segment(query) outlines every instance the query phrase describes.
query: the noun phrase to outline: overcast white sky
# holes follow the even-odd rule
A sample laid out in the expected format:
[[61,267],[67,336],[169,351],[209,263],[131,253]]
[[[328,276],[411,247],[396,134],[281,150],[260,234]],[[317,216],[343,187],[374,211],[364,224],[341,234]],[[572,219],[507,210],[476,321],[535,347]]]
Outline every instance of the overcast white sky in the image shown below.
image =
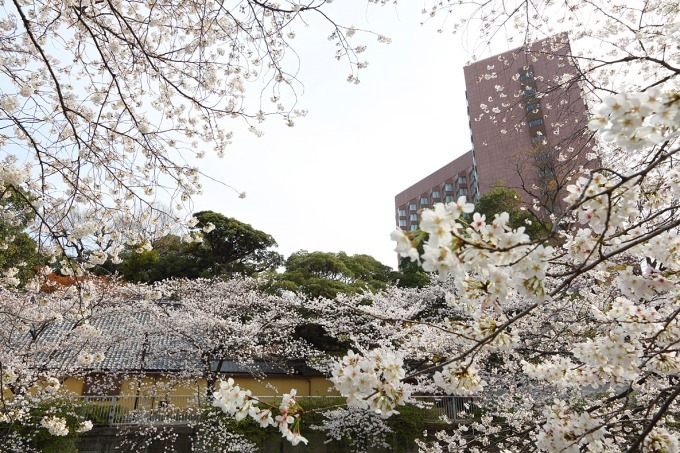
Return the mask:
[[[374,37],[363,40],[369,47],[365,55],[370,63],[357,86],[347,83],[348,67],[333,58],[333,49],[323,37],[327,35],[312,26],[299,31],[295,43],[302,62],[299,78],[304,84],[304,92],[300,96],[300,107],[309,109],[308,116],[289,129],[278,119],[267,120],[263,125],[266,134],[260,138],[245,132],[237,134],[230,153],[222,160],[210,159],[203,162],[202,170],[248,194],[244,200],[219,184],[206,181],[204,194],[195,200],[195,211],[209,209],[236,218],[272,235],[279,243],[279,252],[287,256],[299,249],[368,254],[395,268],[397,260],[388,234],[395,228],[394,199],[396,194],[467,151],[470,145],[467,121],[463,67],[471,58],[460,36],[449,33],[437,34],[435,24],[422,26],[420,10],[413,2],[403,2],[394,7],[360,7],[354,12],[341,11],[342,23],[373,30],[393,39],[390,45],[379,44]],[[260,96],[257,90],[246,94]]]

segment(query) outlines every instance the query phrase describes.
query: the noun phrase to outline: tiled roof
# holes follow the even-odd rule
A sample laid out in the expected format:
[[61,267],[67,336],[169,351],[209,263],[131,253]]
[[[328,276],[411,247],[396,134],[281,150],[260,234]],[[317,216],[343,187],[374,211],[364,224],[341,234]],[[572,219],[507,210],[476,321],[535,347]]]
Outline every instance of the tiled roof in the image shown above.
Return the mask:
[[[131,312],[128,308],[119,310],[112,310],[103,315],[94,317],[89,322],[102,333],[92,340],[92,344],[85,348],[89,353],[101,350],[105,353],[105,359],[91,371],[162,372],[181,372],[200,373],[203,369],[200,358],[200,351],[186,339],[162,324],[149,313],[142,311]],[[39,351],[35,356],[35,363],[43,365],[47,368],[63,368],[64,364],[74,365],[81,350],[76,343],[73,347],[65,347],[70,332],[77,326],[73,321],[63,320],[51,324],[41,335]],[[240,361],[230,356],[234,351],[224,351],[224,357],[220,359],[212,359],[211,370],[216,371],[219,363],[219,372],[227,374],[272,375],[317,375],[322,374],[305,365],[303,361],[295,364],[282,364],[264,360]],[[202,343],[205,338],[195,332],[191,334],[196,343]],[[27,343],[30,339],[28,334],[21,334],[18,340]],[[181,305],[174,308],[181,311]]]

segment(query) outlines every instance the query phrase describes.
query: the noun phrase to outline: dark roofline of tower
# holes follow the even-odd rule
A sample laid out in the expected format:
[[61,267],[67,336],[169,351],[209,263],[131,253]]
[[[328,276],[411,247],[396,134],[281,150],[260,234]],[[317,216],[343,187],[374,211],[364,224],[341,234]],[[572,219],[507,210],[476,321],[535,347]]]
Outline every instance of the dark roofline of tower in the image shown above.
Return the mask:
[[472,150],[467,152],[409,187],[395,196],[395,204],[399,206],[420,195],[430,190],[433,186],[431,182],[435,180],[439,183],[443,182],[444,180],[453,176],[472,167]]

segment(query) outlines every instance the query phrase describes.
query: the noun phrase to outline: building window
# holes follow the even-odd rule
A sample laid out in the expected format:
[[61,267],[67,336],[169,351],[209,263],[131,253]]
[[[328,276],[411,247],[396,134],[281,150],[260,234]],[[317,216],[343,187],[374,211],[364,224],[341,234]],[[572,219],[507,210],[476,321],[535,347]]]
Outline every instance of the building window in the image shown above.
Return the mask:
[[447,203],[453,202],[454,200],[454,199],[453,195],[446,195],[444,201]]
[[541,152],[535,154],[534,156],[535,160],[540,161],[548,160],[551,156],[551,151],[549,150]]
[[523,94],[525,98],[526,97],[530,97],[535,95],[536,93],[536,88],[530,87],[529,87],[525,89]]
[[409,206],[409,210],[411,211],[415,211],[417,210],[417,206],[416,203],[410,203]]
[[541,135],[534,137],[532,137],[532,143],[535,145],[541,145],[546,143],[546,139],[545,136]]
[[426,197],[421,197],[420,200],[420,205],[427,205],[429,202],[428,198]]
[[401,217],[405,217],[406,215],[406,210],[404,209],[399,209],[398,211],[398,215]]
[[468,189],[466,188],[460,188],[457,192],[457,197],[466,196],[467,196],[468,192]]
[[399,226],[402,227],[406,227],[407,225],[407,223],[405,219],[400,219],[399,222]]
[[410,231],[413,231],[418,229],[418,224],[411,224],[409,228]]
[[431,199],[439,199],[441,198],[440,193],[440,191],[436,190],[437,191],[432,191],[431,197],[433,198]]
[[540,118],[536,119],[529,121],[529,127],[533,127],[544,124],[543,123],[543,119]]
[[554,177],[555,175],[552,169],[550,168],[546,168],[544,169],[539,169],[538,174],[541,179],[548,179]]
[[410,221],[413,222],[417,222],[418,220],[418,214],[410,214]]
[[526,106],[526,110],[527,112],[531,112],[535,111],[537,112],[540,108],[540,104],[538,103],[528,103]]
[[461,185],[465,185],[467,184],[467,180],[466,176],[459,176],[457,180],[457,184],[460,186]]
[[444,191],[447,192],[453,192],[453,184],[451,183],[446,183],[444,186]]
[[534,80],[534,76],[531,70],[531,69],[526,70],[522,69],[519,73],[520,80],[523,82],[532,81]]

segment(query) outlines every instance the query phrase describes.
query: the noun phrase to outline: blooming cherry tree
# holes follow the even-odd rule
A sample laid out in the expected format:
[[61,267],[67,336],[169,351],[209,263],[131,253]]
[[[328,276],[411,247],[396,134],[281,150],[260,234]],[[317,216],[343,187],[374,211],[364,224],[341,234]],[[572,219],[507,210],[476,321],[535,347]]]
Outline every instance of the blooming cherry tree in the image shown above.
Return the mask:
[[[349,399],[347,404],[394,417],[399,403],[410,401],[408,396],[383,410],[372,404],[386,382],[381,362],[399,357],[394,388],[407,384],[410,392],[479,396],[481,415],[472,422],[473,434],[466,424],[437,434],[434,441],[419,443],[425,451],[460,450],[484,451],[489,447],[511,451],[676,451],[679,443],[675,415],[678,411],[680,321],[678,317],[680,203],[677,136],[680,125],[680,103],[675,86],[680,71],[674,65],[676,55],[657,61],[647,55],[609,63],[629,69],[648,60],[663,67],[658,78],[627,92],[608,94],[593,86],[601,99],[587,127],[597,134],[601,167],[579,169],[563,192],[565,208],[550,217],[551,230],[543,237],[531,240],[522,228],[510,228],[508,214],[498,213],[492,220],[478,214],[464,199],[422,211],[419,233],[392,232],[397,252],[441,276],[445,304],[436,311],[421,310],[424,306],[406,305],[407,294],[364,295],[360,298],[339,298],[333,308],[317,305],[329,319],[327,330],[363,349],[359,355],[351,352],[332,368],[334,387]],[[649,38],[649,54],[662,42],[669,43],[674,27],[648,25],[636,38]],[[647,24],[652,13],[663,16],[667,10],[663,5],[647,1],[647,8],[629,12],[644,16],[641,23]],[[342,322],[343,316],[332,317],[332,313],[354,313],[354,319]],[[629,21],[622,9],[610,20]],[[599,74],[602,69],[591,65],[585,75]]]
[[[123,285],[103,280],[87,280],[76,286],[57,288],[51,292],[0,287],[0,393],[3,397],[0,401],[0,443],[17,451],[29,449],[34,435],[42,429],[57,437],[89,431],[92,427],[91,420],[73,419],[77,406],[63,384],[68,378],[79,378],[89,383],[90,391],[103,393],[122,380],[130,379],[130,372],[140,381],[146,373],[165,372],[171,384],[205,379],[206,385],[197,386],[199,400],[226,386],[216,386],[224,361],[236,362],[256,376],[263,377],[256,361],[276,362],[286,369],[289,361],[307,357],[322,357],[322,353],[304,342],[293,339],[294,328],[302,322],[300,315],[301,300],[291,294],[284,297],[267,294],[258,289],[258,282],[251,279],[236,278],[229,280],[202,280],[166,281],[152,286],[128,284]],[[246,393],[237,388],[233,392],[237,397],[239,410],[231,414],[240,419],[252,413],[264,427],[269,419],[292,442],[304,441],[299,432],[300,408],[296,409],[295,389],[290,392],[276,413],[251,410]],[[36,419],[35,412],[42,407],[50,407],[51,412]],[[23,439],[12,426],[24,428],[30,435]],[[147,391],[167,391],[161,382],[158,388]]]
[[[220,121],[235,116],[248,121],[254,134],[269,111],[290,123],[302,113],[285,104],[293,79],[284,68],[292,26],[309,14],[322,14],[323,1],[306,5],[245,2],[230,7],[202,2],[139,6],[117,1],[31,5],[15,0],[2,20],[2,75],[9,88],[0,94],[1,144],[6,155],[0,170],[0,194],[23,197],[38,218],[44,252],[54,257],[51,265],[80,282],[77,288],[45,296],[34,283],[24,291],[1,288],[2,319],[1,384],[15,395],[2,402],[2,423],[25,423],[33,389],[46,400],[59,392],[59,378],[103,364],[113,343],[96,325],[109,314],[146,314],[153,322],[136,324],[136,335],[175,335],[184,350],[201,358],[189,374],[207,374],[224,349],[237,351],[244,363],[256,357],[314,357],[348,403],[347,416],[361,409],[384,418],[398,416],[399,407],[413,401],[413,394],[476,396],[479,408],[470,425],[458,425],[419,442],[421,450],[588,451],[678,451],[680,308],[680,173],[677,167],[680,114],[677,1],[487,2],[476,6],[471,19],[481,20],[483,43],[501,31],[523,42],[569,29],[575,50],[563,63],[570,68],[550,82],[557,86],[579,84],[592,110],[585,134],[595,134],[590,164],[565,173],[559,208],[546,213],[538,200],[530,206],[550,228],[542,238],[530,239],[523,227],[511,228],[507,212],[487,219],[463,199],[422,211],[419,233],[392,232],[397,252],[439,276],[441,281],[421,291],[391,288],[382,293],[304,301],[292,297],[263,295],[251,281],[213,282],[166,282],[153,287],[133,286],[118,288],[107,299],[82,276],[85,270],[117,255],[120,233],[99,222],[72,224],[58,207],[84,205],[88,216],[100,219],[112,210],[131,217],[164,180],[173,181],[180,201],[200,191],[199,169],[177,162],[178,153],[200,157],[203,142],[212,143],[220,154],[233,138]],[[274,426],[294,445],[305,441],[299,423],[305,412],[292,388],[277,407],[267,406],[229,380],[218,383],[214,373],[209,384],[215,406],[236,419],[252,418],[263,427]],[[290,340],[301,307],[349,350],[343,357],[325,358],[306,344]],[[272,110],[259,106],[252,110],[244,95],[246,82],[266,74],[272,82]],[[57,437],[68,434],[64,415],[53,413],[31,423]],[[354,32],[331,23],[341,53],[357,69],[362,67],[347,40]],[[452,2],[436,2],[427,11],[435,20],[467,10]],[[564,54],[565,34],[555,34],[541,51],[547,57]],[[88,238],[92,245],[87,255],[67,260],[67,251]],[[72,73],[88,81],[85,87],[72,87],[63,74]],[[183,307],[166,307],[157,300],[177,295]],[[71,326],[63,335],[49,336],[50,329],[63,322]],[[488,115],[500,115],[502,104],[478,106]],[[4,273],[4,285],[17,284],[15,269]],[[18,159],[16,149],[30,149],[30,159]],[[14,222],[13,213],[2,211],[2,222]],[[68,52],[67,65],[52,55]],[[137,246],[143,251],[149,244],[140,236]]]
[[[294,49],[296,31],[310,23],[336,45],[335,58],[347,63],[350,81],[358,83],[360,70],[366,66],[360,55],[367,47],[357,39],[377,36],[382,43],[388,39],[334,22],[326,1],[273,3],[247,0],[216,3],[202,0],[148,4],[128,1],[44,2],[39,4],[18,0],[0,6],[0,163],[0,197],[20,196],[37,218],[31,233],[38,240],[41,254],[63,259],[65,254],[86,260],[86,269],[103,263],[108,257],[116,261],[125,239],[143,248],[149,245],[147,234],[133,226],[131,231],[121,231],[113,225],[174,224],[188,220],[154,204],[158,196],[167,198],[183,208],[201,189],[201,170],[196,164],[209,150],[223,157],[240,126],[262,136],[262,123],[269,117],[279,117],[290,126],[307,112],[297,106],[301,82],[295,78],[299,68]],[[60,266],[65,272],[78,273],[83,269],[64,259]],[[91,242],[85,257],[76,245],[85,239]],[[78,212],[90,222],[72,222],[69,213]],[[0,222],[14,221],[4,212]]]

